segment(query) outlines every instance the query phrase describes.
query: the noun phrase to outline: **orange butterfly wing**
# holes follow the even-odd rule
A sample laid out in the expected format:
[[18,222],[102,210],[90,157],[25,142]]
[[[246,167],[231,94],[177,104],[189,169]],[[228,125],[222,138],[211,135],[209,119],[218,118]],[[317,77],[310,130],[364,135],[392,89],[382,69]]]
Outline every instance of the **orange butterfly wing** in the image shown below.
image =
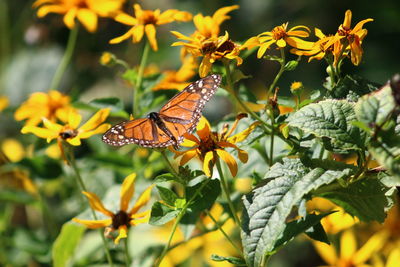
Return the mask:
[[167,102],[161,109],[159,113],[150,113],[148,118],[139,119],[123,122],[114,126],[104,134],[102,140],[109,145],[120,146],[134,143],[146,147],[166,147],[172,145],[176,147],[183,141],[183,135],[186,133],[191,133],[197,125],[206,102],[213,96],[221,81],[221,76],[213,74],[191,84]]

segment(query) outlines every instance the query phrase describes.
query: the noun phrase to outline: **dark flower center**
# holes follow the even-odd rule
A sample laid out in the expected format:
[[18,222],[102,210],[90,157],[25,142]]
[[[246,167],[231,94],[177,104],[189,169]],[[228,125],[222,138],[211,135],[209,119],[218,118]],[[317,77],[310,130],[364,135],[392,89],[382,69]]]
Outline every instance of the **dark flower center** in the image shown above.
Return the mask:
[[77,5],[78,8],[87,8],[88,7],[86,1],[84,0],[82,0],[78,2]]
[[204,44],[203,45],[201,49],[202,54],[204,55],[213,53],[217,48],[214,42],[208,42]]
[[230,52],[235,48],[235,44],[230,40],[228,40],[226,41],[215,51],[223,53],[225,52],[229,53]]
[[112,225],[113,229],[119,229],[120,226],[125,225],[128,227],[130,226],[130,223],[131,219],[128,214],[124,211],[120,210],[119,212],[115,214],[112,218]]
[[67,140],[65,139],[76,137],[78,134],[79,133],[75,130],[71,129],[67,129],[67,130],[60,132],[59,135],[62,139]]
[[[200,145],[199,144],[199,149],[203,158],[204,158],[205,154],[210,151],[214,151],[219,147],[215,142],[211,136],[210,136],[206,138],[208,139],[202,139]],[[214,136],[214,133],[210,133],[213,134]]]
[[156,24],[157,20],[152,11],[145,10],[143,14],[143,19],[142,17],[143,23],[144,25],[149,24]]

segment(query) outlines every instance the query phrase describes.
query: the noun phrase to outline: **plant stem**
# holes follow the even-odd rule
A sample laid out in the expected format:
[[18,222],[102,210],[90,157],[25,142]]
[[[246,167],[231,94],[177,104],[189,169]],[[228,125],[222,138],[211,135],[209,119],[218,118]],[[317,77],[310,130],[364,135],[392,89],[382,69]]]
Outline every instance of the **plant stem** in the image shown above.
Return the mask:
[[267,95],[269,96],[275,88],[276,84],[285,70],[285,65],[286,63],[284,50],[282,47],[280,50],[281,54],[281,58],[282,60],[280,62],[280,68],[278,73],[275,77],[268,90]]
[[77,38],[79,29],[79,24],[76,24],[76,25],[70,32],[67,44],[67,46],[61,61],[54,75],[50,85],[50,89],[54,90],[58,90],[62,77],[66,70],[69,64],[73,54],[76,43]]
[[256,120],[260,122],[264,130],[268,135],[269,132],[269,128],[268,130],[269,125],[265,123],[265,121],[249,108],[240,98],[237,94],[238,93],[234,90],[232,80],[229,63],[224,61],[225,70],[227,82],[227,91],[232,94],[235,99],[244,110],[248,113]]
[[128,238],[124,238],[124,250],[125,258],[126,266],[129,267],[131,262],[130,256],[129,255],[128,242]]
[[141,91],[144,70],[147,63],[150,46],[148,42],[145,42],[145,46],[144,46],[142,55],[137,76],[135,86],[133,93],[133,108],[132,113],[133,111],[133,117],[135,118],[140,115],[139,114],[138,103]]
[[222,170],[221,165],[219,159],[217,159],[216,163],[217,169],[219,173],[222,187],[222,191],[223,190],[230,209],[234,220],[236,224],[240,227],[241,226],[239,218],[237,217],[237,213],[235,209],[232,201],[230,198],[230,194],[226,180]]
[[[72,168],[75,174],[76,179],[81,189],[82,190],[87,192],[86,187],[80,174],[80,172],[76,164],[74,154],[72,149],[66,146],[65,145],[65,149],[69,152],[68,155],[70,156],[66,157],[66,159],[69,164]],[[99,233],[101,237],[103,242],[103,246],[106,254],[107,260],[110,266],[113,267],[113,261],[111,256],[110,251],[107,245],[107,242],[101,230],[102,229],[99,229]],[[92,217],[93,215],[94,221],[98,219],[96,214],[92,207],[89,205],[91,209]]]
[[243,254],[239,247],[235,244],[225,231],[223,230],[222,225],[219,224],[219,223],[212,215],[208,210],[205,210],[206,214],[208,215],[218,228],[218,229],[239,254],[240,255],[243,257]]
[[273,165],[274,161],[273,153],[274,151],[274,132],[275,118],[273,112],[273,110],[270,110],[271,127],[270,140],[270,147],[269,164],[270,168]]
[[172,174],[173,175],[174,175],[181,184],[185,184],[185,181],[181,178],[179,174],[174,168],[168,158],[165,152],[165,149],[158,150],[161,154],[168,168]]
[[196,198],[203,188],[207,185],[209,180],[211,179],[207,179],[199,188],[191,198],[184,206],[181,210],[176,219],[172,228],[167,244],[165,245],[163,250],[160,256],[154,265],[155,267],[159,267],[163,259],[169,250],[170,244],[171,246],[172,239],[181,220],[185,214],[187,209],[192,203],[195,198]]

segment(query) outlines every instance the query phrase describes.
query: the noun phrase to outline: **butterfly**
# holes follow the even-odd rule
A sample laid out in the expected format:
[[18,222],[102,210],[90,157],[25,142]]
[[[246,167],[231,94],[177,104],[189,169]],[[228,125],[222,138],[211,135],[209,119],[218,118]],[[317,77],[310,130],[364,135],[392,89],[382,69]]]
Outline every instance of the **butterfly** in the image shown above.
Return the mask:
[[146,147],[154,148],[161,147],[174,146],[175,150],[179,148],[179,144],[183,141],[184,134],[190,133],[194,130],[198,123],[205,105],[215,93],[221,82],[221,76],[216,74],[212,74],[208,76],[192,83],[172,98],[161,108],[159,112],[150,112],[146,118],[141,118],[123,122],[116,125],[109,129],[102,137],[103,142],[113,146],[121,146],[129,144],[137,144]]

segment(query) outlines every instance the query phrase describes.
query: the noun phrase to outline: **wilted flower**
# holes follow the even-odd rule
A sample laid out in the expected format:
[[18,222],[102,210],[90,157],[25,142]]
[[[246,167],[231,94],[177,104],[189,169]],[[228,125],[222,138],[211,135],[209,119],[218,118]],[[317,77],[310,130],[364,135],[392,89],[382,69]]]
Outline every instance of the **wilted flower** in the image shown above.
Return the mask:
[[119,22],[133,27],[122,36],[110,40],[110,43],[113,44],[119,43],[131,37],[133,42],[136,43],[140,42],[142,39],[144,34],[146,34],[148,40],[153,50],[157,51],[158,47],[156,37],[156,26],[170,23],[176,21],[187,21],[191,20],[192,16],[189,12],[181,11],[174,9],[170,9],[165,11],[161,13],[160,9],[153,10],[142,10],[139,4],[135,4],[134,9],[135,17],[122,13],[116,16],[115,20]]
[[238,157],[243,163],[247,162],[248,158],[247,152],[237,147],[236,144],[245,140],[250,133],[256,128],[259,122],[256,122],[252,124],[246,129],[238,134],[232,135],[238,124],[239,120],[245,117],[245,114],[239,114],[236,119],[233,125],[230,129],[228,124],[225,125],[221,133],[212,132],[209,124],[207,120],[203,118],[200,121],[197,127],[197,134],[199,138],[191,134],[189,135],[185,135],[185,139],[181,146],[191,148],[185,152],[175,151],[177,157],[182,156],[180,163],[181,166],[185,164],[193,158],[196,157],[200,159],[203,163],[203,170],[206,175],[210,177],[212,172],[212,169],[219,157],[226,162],[231,172],[232,176],[236,176],[238,168],[236,161],[232,155],[224,149],[228,148],[234,148],[238,153]]
[[93,32],[97,29],[98,17],[109,17],[115,15],[119,11],[125,0],[38,0],[33,3],[33,7],[38,9],[37,13],[38,17],[43,17],[50,13],[64,14],[63,20],[66,26],[70,29],[74,28],[75,24],[75,19],[79,20],[89,32]]
[[148,222],[150,215],[150,210],[138,213],[141,208],[147,204],[150,199],[153,185],[147,188],[138,198],[134,206],[128,211],[129,203],[135,192],[135,184],[136,174],[134,173],[126,177],[121,187],[120,196],[120,206],[119,211],[115,213],[105,208],[100,199],[96,194],[89,192],[81,192],[88,198],[91,208],[101,213],[110,218],[101,220],[84,220],[73,217],[73,221],[83,224],[89,228],[94,229],[105,227],[105,235],[109,238],[112,231],[118,231],[118,235],[114,242],[118,245],[120,238],[127,238],[127,233],[130,226],[134,226]]

